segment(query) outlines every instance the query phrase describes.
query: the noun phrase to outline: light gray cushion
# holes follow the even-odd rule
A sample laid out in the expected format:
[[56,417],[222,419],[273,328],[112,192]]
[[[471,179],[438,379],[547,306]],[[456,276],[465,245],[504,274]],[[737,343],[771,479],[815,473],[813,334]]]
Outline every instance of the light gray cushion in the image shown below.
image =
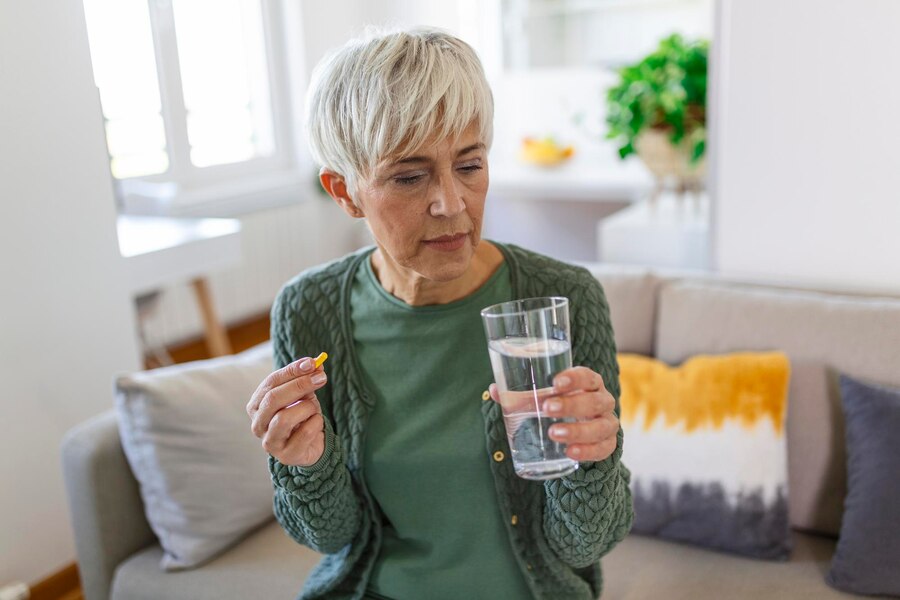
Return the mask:
[[[792,364],[813,363],[860,378],[900,386],[900,303],[900,299],[842,296],[814,292],[767,289],[763,287],[690,281],[665,283],[660,291],[655,349],[658,359],[677,365],[693,354],[764,350],[781,350],[788,354]],[[835,432],[833,419],[811,420],[803,425],[821,430],[808,433],[816,440],[830,440],[834,445],[824,451],[814,443],[818,450],[794,453],[791,473],[820,473],[820,477],[789,478],[789,493],[815,499],[817,513],[792,522],[794,526],[822,528],[837,536],[835,515],[840,514],[843,487],[832,487],[835,461],[841,461],[843,438]],[[833,383],[823,385],[818,381],[815,388],[794,386],[791,402],[815,403],[822,406],[801,407],[800,413],[834,414]],[[789,417],[788,448],[793,453],[794,445]],[[821,461],[825,455],[831,462],[823,468]]]
[[619,352],[629,352],[649,356],[653,355],[653,349],[657,302],[657,292],[662,280],[645,270],[638,267],[614,266],[592,264],[587,266],[591,272],[601,283],[610,308],[610,313],[616,345]]
[[843,501],[846,494],[846,454],[844,440],[844,421],[836,372],[820,362],[797,360],[791,366],[791,378],[789,386],[788,415],[786,425],[788,445],[789,509],[790,521],[795,528],[836,536],[840,529]]
[[834,549],[834,540],[795,532],[793,539],[794,552],[788,562],[758,561],[634,534],[630,535],[601,560],[605,583],[602,598],[613,600],[762,600],[825,600],[857,597],[829,588],[823,577]]
[[198,569],[174,572],[161,572],[158,565],[164,553],[160,546],[155,545],[138,553],[120,565],[115,575],[111,600],[243,600],[256,599],[289,600],[297,597],[310,570],[321,559],[321,555],[291,540],[276,522],[272,521],[250,535],[241,543]]
[[232,545],[254,528],[273,516],[273,492],[264,452],[258,439],[251,433],[245,407],[253,391],[272,369],[271,346],[264,344],[237,355],[120,376],[116,383],[116,408],[124,451],[140,487],[148,521],[164,550],[160,565],[165,569],[182,569],[196,566]]
[[678,364],[691,355],[702,353],[723,353],[740,349],[753,350],[781,349],[787,352],[792,360],[818,361],[849,375],[900,385],[900,371],[895,366],[900,363],[900,298],[866,298],[731,285],[682,281],[665,284],[660,292],[656,346],[657,357],[671,364]]

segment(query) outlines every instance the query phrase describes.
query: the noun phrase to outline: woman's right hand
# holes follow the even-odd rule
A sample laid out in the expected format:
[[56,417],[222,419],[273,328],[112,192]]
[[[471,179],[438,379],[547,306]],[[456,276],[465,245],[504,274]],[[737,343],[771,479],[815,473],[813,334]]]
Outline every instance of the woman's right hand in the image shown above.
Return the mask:
[[306,467],[315,464],[322,456],[325,448],[324,431],[324,418],[315,391],[325,385],[327,377],[322,367],[316,368],[312,358],[305,357],[269,374],[260,384],[245,407],[251,420],[251,430],[255,436],[261,439],[263,448],[284,465]]

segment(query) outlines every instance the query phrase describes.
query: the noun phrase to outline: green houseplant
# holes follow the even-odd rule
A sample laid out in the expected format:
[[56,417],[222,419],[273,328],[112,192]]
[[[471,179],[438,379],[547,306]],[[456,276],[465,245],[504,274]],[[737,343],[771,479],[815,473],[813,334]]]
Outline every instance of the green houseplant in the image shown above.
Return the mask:
[[661,40],[657,49],[636,63],[618,69],[619,83],[608,90],[606,99],[607,109],[606,122],[609,127],[607,138],[620,140],[619,155],[623,159],[632,154],[640,156],[660,182],[671,175],[677,179],[679,189],[700,187],[704,173],[704,157],[706,141],[706,107],[708,40],[687,41],[678,33]]

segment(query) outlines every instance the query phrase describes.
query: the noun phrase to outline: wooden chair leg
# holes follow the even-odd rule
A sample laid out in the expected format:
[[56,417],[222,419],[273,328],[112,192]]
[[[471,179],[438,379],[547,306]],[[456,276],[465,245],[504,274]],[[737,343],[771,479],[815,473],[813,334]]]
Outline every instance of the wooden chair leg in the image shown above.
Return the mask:
[[210,354],[214,357],[232,354],[232,348],[225,329],[215,311],[209,286],[205,277],[199,277],[191,281],[193,287],[204,324],[206,341]]

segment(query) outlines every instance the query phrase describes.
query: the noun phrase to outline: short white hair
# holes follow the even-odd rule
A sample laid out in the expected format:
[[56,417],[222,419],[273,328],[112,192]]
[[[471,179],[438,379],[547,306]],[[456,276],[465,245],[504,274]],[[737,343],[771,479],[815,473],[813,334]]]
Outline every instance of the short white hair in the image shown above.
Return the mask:
[[367,177],[379,161],[391,156],[414,151],[432,136],[452,138],[460,135],[473,123],[480,131],[480,140],[489,150],[493,135],[493,98],[481,64],[474,50],[465,42],[441,30],[430,28],[417,29],[388,31],[371,29],[361,38],[354,39],[321,61],[314,70],[307,98],[307,127],[312,155],[317,163],[342,175],[353,193],[360,177]]

